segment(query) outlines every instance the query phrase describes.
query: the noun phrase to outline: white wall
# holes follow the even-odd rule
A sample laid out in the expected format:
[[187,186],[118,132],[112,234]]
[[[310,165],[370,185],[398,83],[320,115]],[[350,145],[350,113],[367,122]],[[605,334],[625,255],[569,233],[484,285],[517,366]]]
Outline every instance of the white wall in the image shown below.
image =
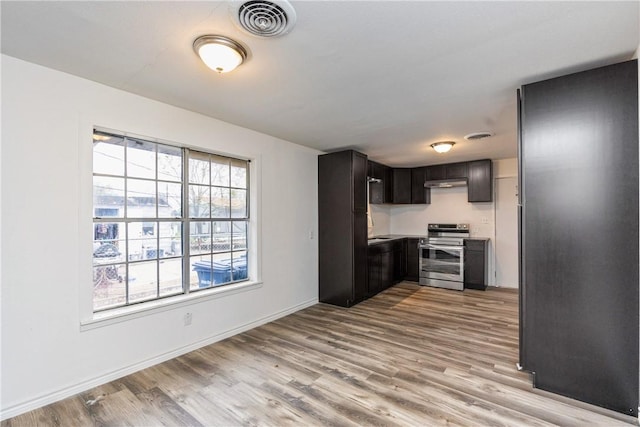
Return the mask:
[[[1,215],[2,223],[1,296],[1,412],[4,419],[64,397],[317,302],[318,298],[317,242],[308,237],[317,233],[317,151],[223,122],[2,55],[2,110]],[[200,299],[189,305],[169,306],[166,310],[81,331],[80,321],[91,317],[91,134],[93,125],[119,130],[214,151],[253,159],[254,181],[258,191],[257,208],[259,227],[262,285],[212,299]],[[185,312],[193,313],[193,325],[183,326]]]
[[373,227],[372,236],[385,235],[390,233],[390,223],[391,219],[390,214],[392,208],[388,205],[369,205],[369,213],[373,221]]
[[[426,235],[428,223],[469,223],[472,237],[482,237],[495,239],[495,206],[494,202],[484,203],[468,203],[467,198],[467,186],[447,189],[431,188],[431,203],[427,205],[404,205],[384,207],[376,214],[383,217],[386,208],[388,213],[389,233],[393,234]],[[493,161],[494,179],[517,176],[517,159],[511,158]],[[489,285],[494,285],[494,273],[493,245],[490,241],[489,259],[490,269]],[[386,225],[386,219],[381,219],[377,221]]]

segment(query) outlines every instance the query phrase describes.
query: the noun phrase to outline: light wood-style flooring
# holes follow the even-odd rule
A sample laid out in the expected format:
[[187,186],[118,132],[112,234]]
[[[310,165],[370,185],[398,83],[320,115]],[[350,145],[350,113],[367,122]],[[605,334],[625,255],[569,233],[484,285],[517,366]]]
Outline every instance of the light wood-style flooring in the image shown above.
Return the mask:
[[249,331],[64,400],[2,422],[2,426],[105,426],[110,425],[151,426],[234,426],[238,425],[261,426],[430,426],[434,425],[495,426],[595,426],[629,425],[630,419],[606,410],[532,389],[529,375],[516,370],[518,355],[518,296],[515,290],[490,289],[486,292],[469,290],[461,292],[424,287],[404,282],[350,309],[319,304]]

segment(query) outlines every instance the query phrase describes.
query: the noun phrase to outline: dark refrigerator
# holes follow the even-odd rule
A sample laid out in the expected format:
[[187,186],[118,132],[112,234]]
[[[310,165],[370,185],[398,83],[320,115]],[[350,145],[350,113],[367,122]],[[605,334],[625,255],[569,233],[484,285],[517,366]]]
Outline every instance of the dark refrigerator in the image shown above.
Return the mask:
[[639,363],[638,338],[639,334],[638,137],[638,61],[630,61],[522,86],[518,94],[519,143],[520,309],[520,366],[531,373],[535,387],[634,416],[638,416]]

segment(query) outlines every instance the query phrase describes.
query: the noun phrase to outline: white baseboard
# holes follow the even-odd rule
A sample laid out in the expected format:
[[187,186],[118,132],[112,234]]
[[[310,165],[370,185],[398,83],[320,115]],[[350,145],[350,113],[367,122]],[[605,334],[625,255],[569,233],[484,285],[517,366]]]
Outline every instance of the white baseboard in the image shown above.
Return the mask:
[[140,362],[82,382],[72,386],[11,406],[0,411],[0,421],[2,421],[75,395],[82,392],[144,369],[206,346],[270,322],[318,303],[318,299],[314,298],[284,310],[217,334],[191,344]]

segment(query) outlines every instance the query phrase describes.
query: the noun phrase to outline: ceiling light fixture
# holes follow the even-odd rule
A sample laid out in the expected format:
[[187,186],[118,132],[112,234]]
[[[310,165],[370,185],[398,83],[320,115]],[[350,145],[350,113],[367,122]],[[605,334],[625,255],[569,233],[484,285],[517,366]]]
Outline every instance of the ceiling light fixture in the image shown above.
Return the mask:
[[455,144],[455,142],[451,141],[441,141],[443,142],[438,142],[431,144],[431,146],[436,152],[441,153],[445,153],[449,151]]
[[226,73],[231,71],[240,65],[247,57],[247,52],[245,48],[237,42],[229,38],[218,35],[204,35],[196,39],[193,44],[194,50],[205,64],[213,70],[219,73]]

